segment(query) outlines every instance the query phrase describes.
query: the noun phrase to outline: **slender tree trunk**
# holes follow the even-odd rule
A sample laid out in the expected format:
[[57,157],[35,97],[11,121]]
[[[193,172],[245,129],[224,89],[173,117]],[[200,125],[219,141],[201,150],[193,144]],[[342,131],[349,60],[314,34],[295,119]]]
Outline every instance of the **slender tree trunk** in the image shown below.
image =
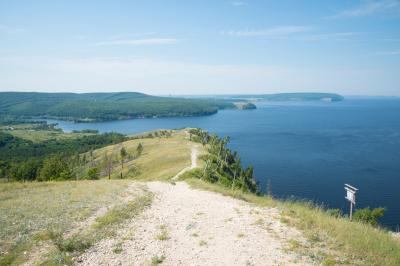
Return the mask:
[[237,170],[235,170],[233,180],[231,189],[233,190],[234,188],[235,183],[236,175]]
[[123,170],[123,158],[121,161],[121,170],[120,177],[122,180],[123,176],[123,172],[122,174]]

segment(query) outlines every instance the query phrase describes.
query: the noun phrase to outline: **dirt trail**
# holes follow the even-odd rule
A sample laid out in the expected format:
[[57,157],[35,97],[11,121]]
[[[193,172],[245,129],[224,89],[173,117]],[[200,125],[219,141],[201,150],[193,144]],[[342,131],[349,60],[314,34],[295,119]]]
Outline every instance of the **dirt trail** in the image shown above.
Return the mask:
[[310,260],[297,254],[283,251],[290,240],[294,239],[299,242],[305,241],[300,232],[280,222],[280,212],[274,208],[261,208],[253,206],[242,201],[211,192],[192,189],[185,182],[179,182],[175,185],[159,182],[148,182],[148,187],[156,196],[151,207],[121,230],[115,238],[103,240],[83,254],[78,260],[80,265],[149,265],[156,256],[163,259],[163,265],[308,265],[312,264]]
[[[274,208],[260,208],[242,201],[211,192],[192,189],[184,181],[173,184],[158,182],[147,182],[148,189],[156,195],[151,207],[144,212],[141,216],[133,220],[120,230],[114,238],[102,240],[77,259],[78,265],[149,265],[157,259],[164,265],[309,265],[313,264],[309,258],[287,251],[291,239],[303,244],[307,243],[300,232],[280,222],[280,212]],[[184,172],[197,167],[198,148],[194,145],[191,149],[191,165],[179,172],[172,180],[177,180]]]
[[198,150],[197,146],[192,146],[191,149],[191,166],[186,167],[183,169],[171,179],[174,180],[178,180],[179,177],[187,171],[188,171],[197,167],[197,160]]

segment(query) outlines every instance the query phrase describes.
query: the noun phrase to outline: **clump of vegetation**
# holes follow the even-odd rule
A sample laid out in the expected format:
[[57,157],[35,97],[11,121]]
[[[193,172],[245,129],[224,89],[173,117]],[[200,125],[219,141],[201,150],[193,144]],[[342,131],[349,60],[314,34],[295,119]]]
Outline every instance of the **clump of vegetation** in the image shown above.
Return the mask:
[[161,225],[160,228],[160,232],[156,237],[156,239],[161,241],[168,240],[169,238],[167,227],[165,225]]
[[245,235],[244,233],[238,233],[237,236],[238,238],[242,238],[246,236]]
[[112,251],[116,254],[118,254],[122,253],[123,249],[122,247],[122,243],[119,243],[115,245]]
[[154,266],[161,264],[165,260],[165,256],[164,255],[160,256],[156,255],[157,256],[153,256],[151,260],[151,265]]
[[45,159],[43,163],[43,167],[41,168],[39,176],[37,179],[38,181],[59,180],[67,180],[72,178],[73,177],[71,168],[70,168],[68,164],[61,156],[61,155],[56,154],[58,155],[51,156]]
[[100,175],[100,173],[99,168],[95,167],[91,167],[93,168],[89,168],[87,175],[87,178],[91,180],[95,180],[99,179]]
[[[53,139],[37,143],[0,131],[0,178],[4,178],[10,181],[29,181],[36,180],[40,181],[53,180],[65,180],[78,178],[76,170],[82,165],[87,163],[88,157],[78,155],[83,153],[112,144],[115,144],[128,139],[123,135],[115,133],[95,134],[95,135],[64,139]],[[91,155],[89,159],[93,159]]]
[[367,208],[357,209],[355,212],[353,217],[355,221],[357,221],[373,225],[373,226],[377,226],[378,224],[378,220],[383,216],[385,212],[385,208],[381,208],[370,209],[368,206]]
[[200,240],[199,243],[200,246],[204,246],[207,245],[207,242],[203,240]]
[[208,132],[198,129],[191,129],[189,132],[191,140],[197,142],[201,143],[207,147],[209,153],[201,158],[205,161],[205,165],[201,172],[197,176],[201,179],[213,183],[219,183],[226,187],[230,187],[232,189],[239,189],[242,191],[247,191],[253,193],[259,193],[258,185],[253,176],[253,167],[251,166],[244,169],[241,164],[239,156],[237,152],[233,152],[226,146],[229,142],[229,136],[222,139],[215,135],[209,135]]

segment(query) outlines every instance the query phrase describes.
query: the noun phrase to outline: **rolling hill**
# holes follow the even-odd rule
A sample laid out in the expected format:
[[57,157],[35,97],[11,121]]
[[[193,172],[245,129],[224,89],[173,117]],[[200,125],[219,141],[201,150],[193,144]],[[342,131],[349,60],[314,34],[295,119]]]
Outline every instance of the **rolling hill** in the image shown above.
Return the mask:
[[204,99],[188,99],[168,97],[160,97],[134,92],[104,93],[47,93],[25,92],[4,92],[0,94],[0,115],[21,118],[55,118],[64,120],[87,121],[98,121],[122,119],[154,117],[195,116],[215,114],[219,109],[230,108],[235,108],[232,103],[220,100]]

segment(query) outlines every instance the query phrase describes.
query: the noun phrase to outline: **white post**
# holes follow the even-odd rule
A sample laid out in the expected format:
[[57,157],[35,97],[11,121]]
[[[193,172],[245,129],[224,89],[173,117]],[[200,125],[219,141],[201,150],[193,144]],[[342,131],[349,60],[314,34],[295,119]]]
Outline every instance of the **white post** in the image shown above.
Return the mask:
[[353,205],[351,201],[350,202],[350,222],[352,219],[352,211],[353,207],[352,209]]
[[358,189],[348,184],[345,184],[345,189],[347,193],[347,194],[345,198],[350,202],[350,216],[349,214],[350,221],[352,220],[353,204],[355,204],[355,195],[358,190]]

